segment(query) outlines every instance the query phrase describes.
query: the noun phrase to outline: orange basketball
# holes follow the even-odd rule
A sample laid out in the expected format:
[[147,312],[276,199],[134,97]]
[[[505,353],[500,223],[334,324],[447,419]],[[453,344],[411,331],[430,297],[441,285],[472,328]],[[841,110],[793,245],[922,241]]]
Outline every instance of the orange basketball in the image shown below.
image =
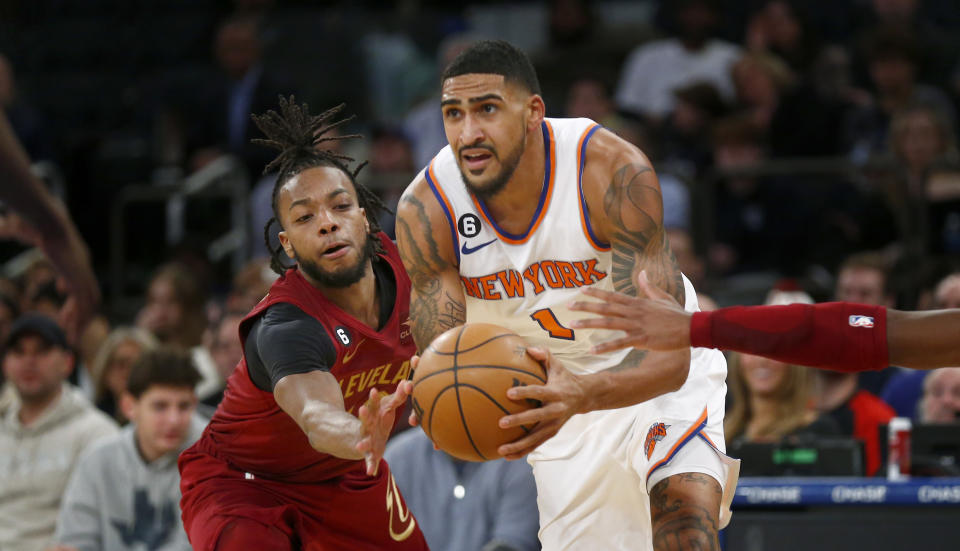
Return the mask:
[[438,336],[423,353],[413,377],[412,403],[424,432],[446,453],[463,460],[482,461],[500,458],[497,447],[523,437],[532,427],[499,428],[498,422],[501,417],[523,411],[540,405],[533,401],[514,401],[507,398],[506,391],[511,387],[546,383],[546,373],[540,364],[526,353],[526,343],[517,335],[494,324],[476,323],[453,328]]

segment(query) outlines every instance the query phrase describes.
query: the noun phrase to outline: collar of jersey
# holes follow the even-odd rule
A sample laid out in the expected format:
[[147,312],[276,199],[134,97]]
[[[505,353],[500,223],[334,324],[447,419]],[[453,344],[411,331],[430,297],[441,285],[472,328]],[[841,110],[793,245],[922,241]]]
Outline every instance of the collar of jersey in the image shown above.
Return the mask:
[[515,245],[520,245],[526,243],[536,230],[544,217],[552,195],[556,162],[556,150],[553,130],[548,120],[543,120],[541,130],[543,134],[545,149],[545,157],[544,179],[538,204],[530,225],[523,234],[512,234],[500,228],[489,213],[484,202],[471,193],[470,195],[475,205],[484,219],[493,229],[501,241]]

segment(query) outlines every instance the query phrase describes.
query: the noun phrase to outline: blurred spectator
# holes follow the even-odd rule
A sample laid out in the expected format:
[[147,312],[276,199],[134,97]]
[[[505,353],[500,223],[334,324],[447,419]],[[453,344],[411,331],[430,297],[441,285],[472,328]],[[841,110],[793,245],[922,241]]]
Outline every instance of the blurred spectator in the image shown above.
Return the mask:
[[729,70],[740,54],[740,49],[735,45],[712,38],[719,14],[714,0],[678,0],[671,3],[678,26],[679,36],[650,42],[637,47],[629,56],[622,71],[616,97],[619,109],[644,116],[658,123],[668,116],[674,106],[673,92],[677,89],[698,82],[706,82],[714,85],[724,98],[731,99],[734,91]]
[[227,380],[239,363],[243,352],[239,337],[239,325],[246,313],[240,312],[233,312],[227,311],[217,322],[208,329],[207,333],[209,342],[208,347],[217,370],[220,385],[206,396],[201,398],[202,404],[215,409],[222,399]]
[[888,423],[896,413],[891,407],[875,395],[859,387],[857,373],[852,373],[817,370],[814,375],[813,392],[816,407],[823,415],[831,418],[840,428],[840,434],[857,438],[864,443],[865,473],[869,476],[876,474],[881,464],[881,448],[879,436],[879,427]]
[[91,446],[79,460],[65,492],[58,517],[55,541],[78,551],[137,551],[145,548],[160,551],[192,550],[179,515],[180,494],[177,462],[178,454],[199,438],[205,424],[194,415],[197,402],[194,388],[200,378],[187,353],[175,349],[161,348],[144,353],[132,367],[127,387],[122,399],[122,408],[132,424],[120,432]]
[[[443,125],[440,108],[439,85],[433,94],[410,109],[403,122],[403,130],[411,141],[414,159],[414,165],[417,170],[424,168],[442,148],[448,144]],[[437,48],[437,71],[438,77],[457,55],[481,38],[477,34],[464,32],[452,34],[444,39]]]
[[19,309],[16,298],[0,290],[0,342],[5,342],[9,333],[12,324],[19,315]]
[[24,101],[22,96],[18,93],[13,66],[7,57],[0,53],[0,107],[6,114],[14,133],[25,149],[28,157],[34,161],[50,160],[54,157],[52,147],[47,135],[46,125],[40,113],[30,105]]
[[[805,434],[835,435],[839,430],[830,419],[820,418],[811,405],[810,385],[811,369],[802,366],[792,365],[749,354],[732,353],[728,381],[731,393],[732,405],[726,416],[724,429],[727,442],[733,445],[743,442],[777,442],[787,437]],[[786,292],[773,290],[769,293],[765,304],[813,303],[812,298],[801,292]]]
[[422,429],[414,428],[398,435],[391,440],[384,455],[402,495],[419,524],[432,551],[536,551],[540,549],[537,537],[539,521],[536,499],[536,487],[531,468],[526,462],[501,459],[485,462],[467,462],[458,460],[435,448]]
[[895,306],[893,294],[889,288],[889,264],[880,253],[866,252],[852,255],[845,260],[838,272],[835,293],[835,300],[882,306],[891,308]]
[[934,298],[936,308],[960,308],[960,273],[953,273],[942,280],[937,286],[935,291]]
[[94,384],[94,404],[102,411],[115,419],[122,425],[128,421],[120,406],[120,399],[126,387],[131,367],[143,353],[157,347],[159,343],[151,334],[141,329],[126,327],[119,327],[111,332],[96,354],[90,369]]
[[[262,259],[249,262],[234,276],[231,289],[224,306],[225,310],[231,312],[248,312],[262,299],[266,296],[272,283],[278,278],[277,274],[270,269],[268,260]],[[260,248],[267,254],[263,244],[259,244]]]
[[732,353],[729,365],[728,383],[731,391],[732,405],[727,414],[725,425],[726,439],[730,446],[740,442],[777,442],[786,437],[804,434],[836,434],[837,429],[830,420],[818,418],[818,414],[810,406],[810,369],[802,366],[790,365],[758,356]]
[[780,106],[782,96],[794,86],[796,78],[789,67],[779,58],[769,53],[752,52],[744,54],[733,66],[732,74],[739,110],[761,136],[769,137],[772,119]]
[[957,182],[958,174],[949,166],[958,160],[954,129],[943,113],[929,104],[918,103],[908,105],[894,114],[889,129],[889,159],[892,163],[889,170],[873,175],[878,190],[882,192],[889,207],[893,211],[895,226],[906,254],[916,256],[934,252],[960,252],[960,186]]
[[693,238],[687,229],[672,227],[666,227],[667,236],[670,248],[676,258],[677,265],[680,270],[694,285],[696,289],[708,289],[709,287],[706,277],[705,263],[695,250]]
[[936,11],[936,5],[939,4],[954,16],[957,14],[956,6],[949,2],[913,0],[868,0],[869,8],[865,16],[860,18],[861,23],[866,29],[888,28],[916,36],[918,70],[923,80],[939,86],[946,85],[949,72],[956,59],[957,43],[952,31],[940,21],[930,18]]
[[875,103],[870,106],[854,110],[845,123],[850,153],[855,161],[861,162],[876,154],[886,151],[888,147],[888,131],[891,119],[896,112],[912,104],[925,104],[941,113],[951,125],[956,121],[954,108],[944,93],[937,88],[917,82],[917,47],[913,36],[895,29],[881,28],[873,34],[867,44],[867,58],[870,77],[876,93]]
[[585,117],[605,126],[610,126],[608,121],[612,119],[616,121],[618,119],[613,101],[608,87],[601,79],[586,77],[574,81],[568,90],[566,98],[565,116],[572,118]]
[[622,29],[611,25],[606,25],[597,12],[597,3],[589,0],[549,0],[548,4],[548,42],[531,56],[549,116],[562,116],[557,112],[551,111],[562,105],[565,98],[569,98],[570,90],[575,82],[587,78],[607,83],[617,79],[627,52],[651,32],[645,27],[634,25]]
[[819,52],[820,43],[803,11],[804,4],[796,1],[780,0],[765,0],[760,8],[749,21],[746,33],[746,45],[749,50],[756,52],[769,52],[786,61],[792,70],[804,76],[808,73]]
[[162,343],[174,345],[188,349],[200,344],[206,323],[204,311],[205,301],[205,294],[194,276],[184,267],[178,264],[172,263],[160,267],[154,274],[148,287],[146,303],[137,316],[137,326],[150,332]]
[[919,418],[918,411],[923,394],[924,382],[930,371],[921,370],[901,369],[890,376],[880,394],[880,398],[894,409],[897,417]]
[[276,80],[276,75],[271,74],[262,62],[262,48],[257,19],[241,16],[226,20],[218,29],[214,43],[214,54],[220,73],[209,78],[197,92],[200,102],[191,125],[190,137],[193,153],[190,168],[196,170],[222,153],[231,153],[239,157],[246,165],[251,178],[259,177],[264,167],[274,157],[267,148],[249,143],[255,135],[255,128],[250,119],[250,113],[264,112],[275,106],[279,95],[291,91]]
[[929,372],[924,383],[924,391],[920,409],[920,421],[926,423],[955,423],[960,421],[960,368],[954,367],[952,368],[942,368]]
[[[401,129],[385,125],[381,125],[374,128],[371,134],[372,141],[369,155],[370,163],[360,174],[361,181],[377,194],[391,210],[395,210],[399,197],[416,174],[411,141]],[[395,238],[395,215],[391,212],[385,211],[379,221],[381,227],[391,238]]]
[[689,179],[694,179],[712,164],[712,146],[710,138],[710,130],[715,121],[725,114],[726,106],[716,88],[708,83],[700,82],[681,87],[674,91],[675,103],[667,124],[663,127],[660,138],[662,152],[659,165],[661,169],[665,166]]
[[736,273],[777,270],[787,274],[797,271],[806,255],[807,214],[797,186],[787,181],[759,177],[741,171],[754,167],[766,158],[763,143],[752,122],[742,117],[732,117],[718,121],[713,130],[715,168],[721,172],[721,180],[717,190],[714,216],[715,240],[708,252],[708,261],[712,270],[721,275]]
[[[880,395],[883,400],[896,410],[897,416],[912,418],[919,418],[927,379],[932,372],[903,369],[889,377]],[[960,274],[955,273],[945,277],[935,286],[932,308],[960,308]]]
[[34,551],[43,547],[53,535],[60,502],[68,480],[82,452],[95,440],[116,433],[116,424],[91,405],[78,390],[64,383],[75,365],[65,335],[53,320],[43,316],[27,314],[15,322],[5,343],[3,371],[15,390],[15,399],[4,414],[0,426],[0,547],[5,551]]
[[846,153],[843,135],[843,122],[849,111],[871,105],[872,99],[868,92],[853,86],[848,52],[842,47],[834,45],[822,48],[812,67],[809,75],[785,92],[771,122],[770,143],[772,157],[809,156],[838,156]]
[[193,270],[188,270],[185,265],[174,262],[160,267],[154,274],[148,289],[146,304],[137,315],[137,327],[149,331],[163,344],[176,346],[192,352],[195,365],[203,377],[197,388],[197,394],[205,398],[215,393],[221,384],[214,361],[207,349],[201,346],[204,332],[208,324],[206,312],[206,294]]
[[609,87],[604,81],[595,77],[583,77],[574,81],[567,92],[564,117],[575,118],[582,117],[590,119],[598,123],[627,141],[645,150],[648,155],[654,155],[643,145],[637,124],[619,115],[616,111]]

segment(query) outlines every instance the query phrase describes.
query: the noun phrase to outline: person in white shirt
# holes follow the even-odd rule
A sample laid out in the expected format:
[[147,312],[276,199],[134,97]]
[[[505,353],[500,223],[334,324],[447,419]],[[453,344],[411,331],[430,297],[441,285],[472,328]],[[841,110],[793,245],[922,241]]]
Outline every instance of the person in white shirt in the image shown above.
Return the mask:
[[659,122],[673,111],[675,99],[674,90],[699,82],[713,85],[725,100],[733,98],[733,87],[730,69],[740,56],[740,50],[736,45],[710,37],[718,16],[713,0],[678,0],[672,3],[679,36],[653,41],[639,46],[627,57],[616,93],[616,103],[621,110],[640,115]]

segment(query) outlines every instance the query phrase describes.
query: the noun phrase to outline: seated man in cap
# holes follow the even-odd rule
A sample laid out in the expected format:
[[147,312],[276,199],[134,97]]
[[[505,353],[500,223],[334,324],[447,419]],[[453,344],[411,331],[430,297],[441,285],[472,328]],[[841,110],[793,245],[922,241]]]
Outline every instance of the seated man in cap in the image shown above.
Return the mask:
[[78,389],[72,387],[65,382],[74,366],[74,358],[68,346],[64,333],[53,320],[41,315],[27,314],[15,321],[4,344],[2,363],[3,373],[14,389],[15,395],[11,404],[0,419],[0,550],[13,551],[41,549],[53,536],[61,498],[68,480],[81,453],[93,440],[117,432],[115,423],[89,403]]

